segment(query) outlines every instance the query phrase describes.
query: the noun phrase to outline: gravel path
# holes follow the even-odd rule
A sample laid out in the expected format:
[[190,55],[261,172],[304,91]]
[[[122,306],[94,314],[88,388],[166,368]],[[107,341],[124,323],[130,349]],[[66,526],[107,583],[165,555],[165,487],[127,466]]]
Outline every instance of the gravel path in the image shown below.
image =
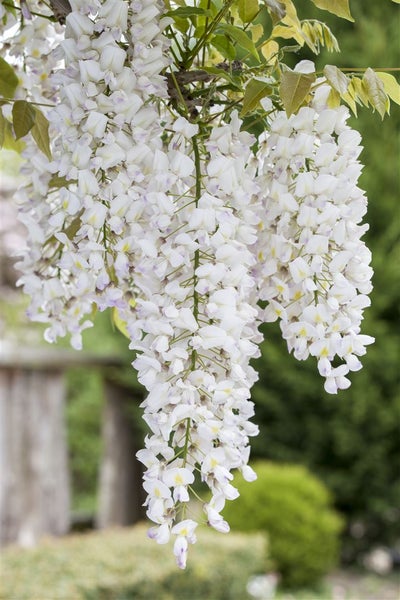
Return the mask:
[[332,589],[332,600],[400,600],[400,574],[388,576],[388,577],[372,575],[341,571],[339,571],[326,578]]

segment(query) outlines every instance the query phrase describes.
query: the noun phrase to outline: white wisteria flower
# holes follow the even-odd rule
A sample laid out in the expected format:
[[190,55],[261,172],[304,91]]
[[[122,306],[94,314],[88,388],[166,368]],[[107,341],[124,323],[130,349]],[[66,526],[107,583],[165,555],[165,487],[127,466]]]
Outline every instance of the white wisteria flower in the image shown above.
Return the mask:
[[[348,373],[362,367],[358,357],[365,353],[365,346],[373,342],[373,338],[359,333],[364,310],[370,303],[368,295],[372,288],[371,255],[361,238],[369,226],[360,224],[366,211],[367,201],[363,192],[356,184],[362,168],[358,158],[361,151],[360,136],[345,123],[349,115],[346,108],[331,109],[320,105],[301,108],[297,114],[288,118],[284,112],[274,113],[270,123],[270,132],[265,134],[258,151],[260,187],[264,190],[263,207],[263,227],[257,245],[259,262],[257,278],[261,299],[268,302],[264,315],[266,321],[280,320],[282,335],[296,358],[303,361],[310,355],[317,357],[319,373],[326,378],[325,388],[330,394],[349,387]],[[342,360],[341,366],[334,366],[336,359]]]

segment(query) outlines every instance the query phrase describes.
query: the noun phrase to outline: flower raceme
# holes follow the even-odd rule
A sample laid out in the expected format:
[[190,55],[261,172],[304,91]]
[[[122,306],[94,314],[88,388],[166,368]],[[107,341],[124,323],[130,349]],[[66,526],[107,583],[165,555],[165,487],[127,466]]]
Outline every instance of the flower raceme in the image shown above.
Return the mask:
[[[41,173],[40,182],[41,188],[35,208],[37,225],[32,232],[31,246],[19,266],[25,272],[20,282],[33,297],[29,313],[32,319],[50,322],[45,334],[48,341],[70,332],[73,347],[82,348],[81,331],[91,325],[90,315],[94,303],[100,309],[128,306],[132,295],[132,258],[139,248],[133,248],[133,240],[147,240],[143,224],[151,218],[151,206],[145,201],[143,192],[152,176],[152,166],[162,142],[157,108],[148,102],[150,95],[166,96],[165,84],[158,72],[169,64],[162,47],[168,44],[162,36],[157,16],[161,13],[155,2],[127,3],[122,0],[98,3],[99,11],[93,15],[87,2],[76,0],[67,21],[64,39],[57,50],[65,65],[52,74],[51,79],[59,91],[59,103],[47,113],[54,139],[52,162],[36,166]],[[21,218],[28,225],[32,220],[32,188],[22,197]],[[67,185],[54,193],[51,188],[52,175],[66,179]],[[152,38],[146,30],[150,18],[147,4],[153,17]],[[121,46],[124,39],[136,38],[125,51]],[[109,20],[104,17],[111,9],[115,17]],[[143,67],[143,56],[149,59]]]
[[[146,515],[154,524],[148,535],[161,545],[174,537],[174,553],[179,567],[185,568],[188,548],[196,539],[197,518],[189,518],[196,479],[207,485],[211,494],[203,504],[204,520],[219,532],[230,531],[221,513],[226,502],[237,498],[233,472],[238,468],[249,482],[256,477],[249,464],[249,439],[259,431],[251,421],[254,411],[250,390],[257,377],[250,360],[259,355],[260,323],[280,319],[283,337],[298,360],[314,356],[328,392],[348,387],[347,372],[361,368],[359,358],[373,339],[360,333],[360,324],[371,286],[370,254],[361,238],[367,227],[359,224],[366,210],[366,199],[356,183],[360,172],[358,135],[346,123],[346,110],[327,108],[321,91],[313,105],[290,117],[275,111],[265,120],[265,132],[257,140],[245,131],[235,110],[226,115],[210,111],[212,128],[178,113],[168,102],[168,88],[163,74],[169,65],[169,43],[162,30],[170,23],[155,0],[92,0],[70,0],[72,11],[67,17],[64,37],[58,44],[48,79],[56,105],[47,111],[53,143],[51,161],[36,156],[28,139],[25,153],[30,165],[30,184],[21,193],[21,219],[29,229],[28,245],[19,264],[23,289],[31,295],[30,317],[50,324],[44,335],[50,343],[69,332],[73,347],[82,347],[82,331],[91,325],[92,308],[117,310],[136,355],[133,365],[148,394],[142,406],[149,433],[137,457],[145,466]],[[60,189],[52,185],[55,178],[64,182]]]
[[[139,353],[134,363],[139,380],[150,392],[143,403],[144,418],[152,433],[146,440],[146,449],[139,452],[138,457],[145,465],[144,485],[148,494],[146,515],[158,525],[150,534],[160,543],[167,542],[170,533],[178,535],[174,546],[179,566],[185,566],[187,545],[194,540],[191,527],[185,537],[175,523],[185,519],[192,484],[197,470],[212,492],[211,500],[204,508],[208,523],[220,531],[227,531],[228,527],[220,514],[226,500],[237,498],[237,490],[232,484],[232,469],[240,468],[250,479],[253,472],[246,467],[249,455],[249,436],[257,434],[257,427],[248,420],[255,414],[249,391],[257,376],[248,362],[257,355],[260,336],[257,329],[259,309],[254,305],[255,283],[249,271],[256,261],[251,247],[256,241],[256,227],[258,220],[255,209],[258,204],[252,169],[247,168],[251,155],[249,135],[240,131],[240,122],[234,114],[232,121],[215,128],[202,148],[195,139],[198,130],[182,129],[180,120],[169,146],[174,161],[174,148],[182,143],[182,131],[191,136],[193,152],[187,148],[189,162],[182,162],[180,176],[168,193],[175,198],[175,211],[166,228],[160,215],[154,214],[154,222],[160,223],[159,239],[154,243],[155,250],[137,274],[136,319],[132,322],[125,316],[132,341],[130,347]],[[235,179],[217,176],[221,164],[235,172]]]
[[[357,183],[361,168],[358,158],[361,151],[359,134],[345,124],[349,115],[346,108],[330,109],[323,106],[302,108],[288,119],[284,113],[277,113],[270,122],[270,129],[261,142],[258,153],[260,186],[265,192],[263,199],[263,227],[257,247],[259,258],[258,282],[261,300],[269,301],[264,314],[265,321],[273,321],[279,318],[283,337],[298,360],[305,360],[310,354],[318,359],[318,371],[325,378],[325,390],[331,393],[349,387],[350,381],[345,375],[362,367],[358,357],[366,353],[365,346],[373,342],[373,338],[359,333],[364,310],[370,303],[368,295],[372,288],[371,281],[370,252],[361,238],[368,226],[360,224],[367,207],[367,199]],[[334,366],[334,360],[341,360],[341,365]]]

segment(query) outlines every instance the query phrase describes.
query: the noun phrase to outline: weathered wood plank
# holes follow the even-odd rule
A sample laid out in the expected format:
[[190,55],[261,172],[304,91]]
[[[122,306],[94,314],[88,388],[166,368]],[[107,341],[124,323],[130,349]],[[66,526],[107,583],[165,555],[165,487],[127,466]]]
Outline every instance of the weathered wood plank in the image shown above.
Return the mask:
[[39,370],[43,370],[60,369],[64,370],[74,367],[110,367],[121,366],[122,363],[121,358],[115,355],[104,355],[56,348],[40,347],[35,348],[27,347],[16,347],[14,344],[10,345],[3,341],[0,341],[0,367],[9,368],[18,367]]
[[65,350],[41,348],[17,348],[0,344],[0,545],[13,542],[26,546],[34,545],[42,535],[61,535],[68,532],[70,525],[70,488],[65,417],[65,373],[68,368],[79,366],[101,368],[105,384],[105,404],[103,418],[103,443],[104,451],[100,466],[97,525],[101,527],[132,524],[143,517],[142,469],[135,456],[142,443],[142,433],[138,431],[130,409],[141,400],[133,397],[134,392],[106,378],[113,368],[122,364],[119,357],[102,356]]
[[135,424],[130,408],[135,401],[132,390],[126,388],[111,381],[105,381],[105,403],[103,415],[103,428],[102,432],[103,446],[103,456],[101,462],[99,489],[99,506],[97,518],[97,526],[101,528],[118,525],[128,525],[134,523],[144,517],[144,510],[142,505],[144,498],[142,487],[142,471],[141,466],[135,456],[142,443],[142,435]]
[[70,506],[70,492],[64,411],[65,397],[65,385],[62,371],[50,371],[12,368],[0,370],[0,544],[15,542],[25,546],[33,545],[44,534],[61,535],[69,530]]

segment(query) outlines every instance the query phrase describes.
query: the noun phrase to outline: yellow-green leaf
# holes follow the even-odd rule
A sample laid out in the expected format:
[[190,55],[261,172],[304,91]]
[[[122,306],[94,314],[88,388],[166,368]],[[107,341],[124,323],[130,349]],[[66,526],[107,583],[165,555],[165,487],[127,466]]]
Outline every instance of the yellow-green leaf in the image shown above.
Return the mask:
[[336,108],[340,106],[340,95],[338,91],[332,88],[329,93],[327,100],[327,104],[329,108]]
[[[122,319],[118,310],[115,306],[112,310],[112,320],[114,324],[117,328],[125,337],[130,338],[130,336],[127,329],[127,323]],[[129,302],[129,304],[131,308],[135,308],[136,304],[136,302],[134,298],[132,298]]]
[[250,30],[253,42],[256,43],[261,39],[264,33],[264,28],[262,24],[258,23],[259,24],[251,25]]
[[[385,90],[387,94],[392,100],[398,104],[400,104],[400,85],[394,76],[388,73],[384,72],[376,72],[376,74],[383,83]],[[400,0],[397,1],[400,3]]]
[[252,79],[246,87],[243,100],[243,106],[241,111],[240,116],[244,116],[248,113],[254,110],[258,105],[261,99],[267,96],[271,93],[272,89],[270,85],[266,82],[259,79]]
[[323,71],[326,78],[331,87],[335,90],[341,94],[345,94],[348,88],[349,81],[346,75],[339,69],[333,65],[326,65]]
[[322,32],[321,44],[325,45],[325,46],[329,52],[340,52],[339,44],[337,39],[328,26],[324,23],[320,23],[321,28]]
[[0,149],[2,148],[4,143],[5,137],[5,127],[6,123],[5,122],[6,120],[1,110],[0,111]]
[[275,38],[280,37],[286,39],[295,39],[300,46],[303,46],[305,41],[304,36],[302,30],[290,25],[291,26],[280,25],[276,25],[272,31],[271,37]]
[[36,114],[34,125],[31,130],[32,135],[38,147],[46,156],[51,161],[51,155],[49,134],[48,129],[49,129],[49,125],[48,121],[41,111],[36,107],[34,108]]
[[112,320],[114,324],[117,328],[126,338],[130,338],[127,328],[127,323],[120,317],[118,309],[115,306],[112,310]]
[[313,51],[316,51],[316,45],[319,41],[318,36],[317,25],[308,20],[307,20],[302,23],[302,32],[309,46],[311,44]]
[[349,0],[311,0],[314,4],[314,5],[323,10],[325,10],[337,16],[348,20],[354,23],[354,20],[350,12],[349,4]]
[[352,111],[355,116],[357,116],[357,106],[354,97],[354,89],[352,88],[353,82],[350,82],[348,90],[345,94],[342,94],[342,98],[348,105]]
[[13,98],[16,89],[18,85],[18,78],[15,72],[13,67],[8,64],[1,56],[0,59],[0,95],[6,98]]
[[12,110],[13,126],[15,136],[17,140],[25,136],[31,130],[34,125],[36,115],[35,110],[32,105],[28,102],[23,100],[18,100],[14,102]]
[[315,80],[315,73],[304,73],[287,70],[282,73],[280,87],[280,95],[283,105],[288,116],[296,112],[300,107],[306,98],[310,91],[311,86]]
[[363,82],[368,96],[368,100],[372,105],[378,112],[383,119],[385,113],[389,108],[388,97],[385,91],[384,84],[374,71],[370,67],[364,72]]
[[321,46],[325,46],[329,51],[339,51],[339,45],[337,40],[327,25],[319,21],[313,20],[306,20],[302,22],[302,30],[306,41],[312,51],[319,53]]
[[248,23],[252,21],[259,11],[259,7],[258,0],[238,0],[238,10],[239,16],[243,23]]
[[358,77],[352,77],[349,86],[348,90],[351,95],[355,100],[357,102],[366,106],[368,106],[370,102],[367,90],[364,81]]
[[246,50],[258,60],[259,60],[259,56],[256,48],[251,38],[240,28],[233,25],[225,24],[221,24],[218,28],[218,32],[227,35],[242,48]]
[[285,14],[281,21],[287,25],[292,25],[296,27],[301,31],[301,22],[298,17],[296,8],[292,0],[281,0],[285,6]]
[[261,52],[266,60],[268,65],[275,63],[278,57],[279,50],[279,46],[277,42],[273,40],[269,40],[265,42],[261,48]]

